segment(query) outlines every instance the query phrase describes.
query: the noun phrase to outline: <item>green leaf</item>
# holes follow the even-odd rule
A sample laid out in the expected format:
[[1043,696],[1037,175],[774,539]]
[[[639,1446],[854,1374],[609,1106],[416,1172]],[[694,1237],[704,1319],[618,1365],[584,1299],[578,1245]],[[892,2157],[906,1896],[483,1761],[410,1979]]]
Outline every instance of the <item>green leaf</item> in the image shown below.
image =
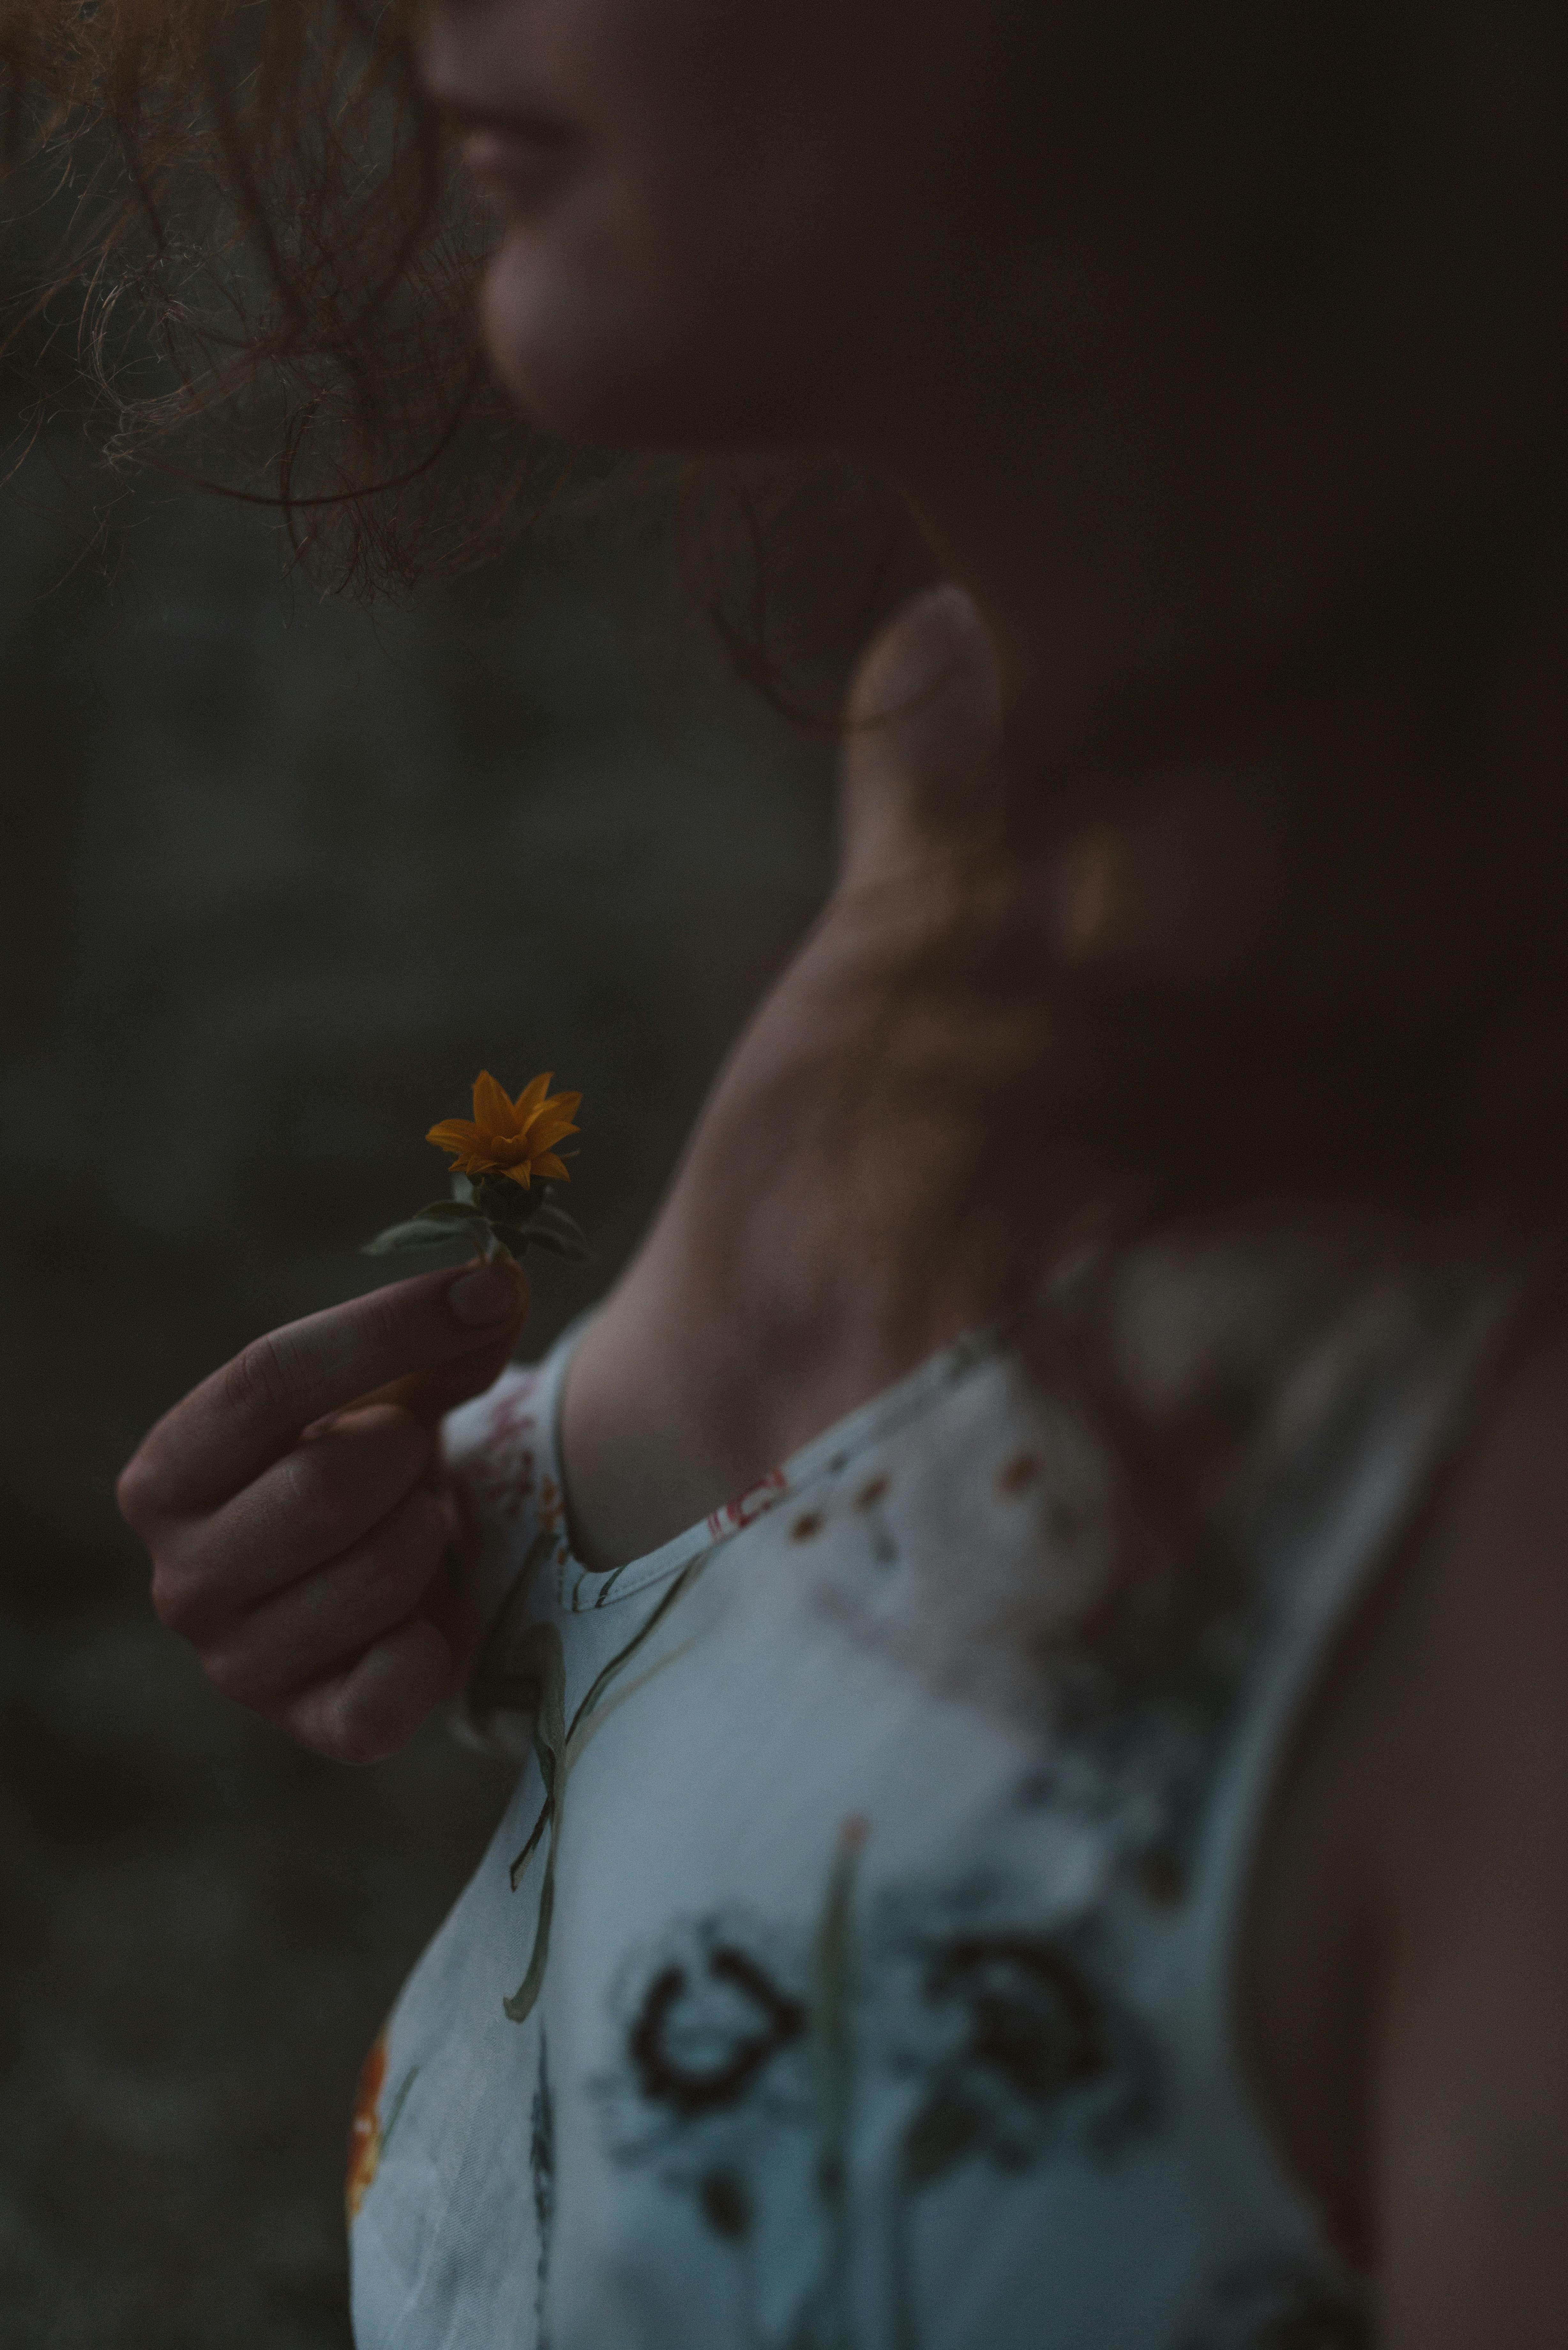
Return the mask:
[[575,1262],[588,1262],[591,1254],[585,1237],[576,1222],[567,1212],[553,1202],[543,1203],[521,1224],[520,1229],[528,1240]]
[[467,1228],[421,1216],[387,1229],[364,1246],[360,1253],[375,1256],[427,1249],[462,1241],[469,1236]]
[[483,1211],[471,1201],[452,1199],[442,1199],[429,1204],[416,1212],[418,1219],[457,1223],[486,1221]]

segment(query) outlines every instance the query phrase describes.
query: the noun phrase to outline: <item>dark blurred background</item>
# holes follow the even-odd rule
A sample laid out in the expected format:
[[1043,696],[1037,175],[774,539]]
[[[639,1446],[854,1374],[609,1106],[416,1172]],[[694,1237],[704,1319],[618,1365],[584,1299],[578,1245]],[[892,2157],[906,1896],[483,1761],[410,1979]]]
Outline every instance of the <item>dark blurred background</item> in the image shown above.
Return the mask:
[[344,2132],[357,2064],[408,1968],[477,1859],[508,1792],[508,1775],[431,1729],[398,1762],[357,1773],[317,1763],[218,1700],[148,1609],[144,1563],[112,1510],[113,1474],[150,1419],[252,1335],[381,1278],[357,1243],[441,1188],[442,1163],[420,1138],[436,1117],[461,1113],[482,1064],[515,1088],[542,1066],[586,1094],[574,1207],[597,1252],[594,1267],[538,1266],[535,1347],[608,1282],[650,1210],[722,1047],[817,903],[828,863],[828,757],[739,687],[671,584],[669,548],[610,511],[551,518],[504,564],[374,613],[323,601],[285,568],[265,516],[155,484],[112,484],[62,426],[0,495],[0,1355],[4,1565],[0,1601],[0,2342],[34,2350],[324,2350],[348,2343],[340,2189]]

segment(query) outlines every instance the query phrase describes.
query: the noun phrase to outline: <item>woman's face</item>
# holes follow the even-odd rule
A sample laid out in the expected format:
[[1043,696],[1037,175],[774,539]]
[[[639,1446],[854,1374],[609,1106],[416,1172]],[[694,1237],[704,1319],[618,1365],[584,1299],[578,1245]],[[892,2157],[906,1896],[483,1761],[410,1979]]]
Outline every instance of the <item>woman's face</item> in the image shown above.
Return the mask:
[[624,443],[892,437],[919,385],[939,380],[978,297],[986,261],[1016,224],[1032,143],[1013,51],[1039,1],[959,0],[433,0],[425,50],[429,84],[466,129],[468,164],[500,203],[504,229],[483,296],[486,335],[498,368],[541,421],[573,433]]
[[484,292],[485,335],[501,373],[545,425],[611,446],[827,443],[888,461],[990,608],[1018,605],[1020,659],[1045,636],[1064,675],[1145,639],[1160,674],[1190,660],[1243,663],[1389,561],[1438,512],[1495,509],[1494,476],[1560,399],[1558,247],[1537,227],[1544,149],[1523,137],[1535,78],[1522,48],[1497,106],[1439,28],[1424,47],[1399,0],[1341,0],[1304,12],[1220,0],[1174,9],[1164,0],[425,0],[429,86],[466,130],[470,165],[500,202],[504,227]]

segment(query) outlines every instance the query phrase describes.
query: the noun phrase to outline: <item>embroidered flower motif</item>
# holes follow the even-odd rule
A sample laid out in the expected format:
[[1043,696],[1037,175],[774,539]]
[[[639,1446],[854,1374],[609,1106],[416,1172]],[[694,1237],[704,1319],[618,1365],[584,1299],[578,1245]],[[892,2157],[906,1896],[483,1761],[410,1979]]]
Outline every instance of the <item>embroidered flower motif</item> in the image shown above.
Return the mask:
[[888,1903],[877,1936],[892,2064],[923,2084],[923,2095],[905,2131],[902,2160],[906,2185],[922,2188],[965,2158],[980,2155],[1005,2171],[1026,2168],[1064,2137],[1102,2158],[1153,2116],[1153,2062],[1143,2028],[1098,1982],[1084,1931],[1043,1928],[1023,1911],[1009,1916],[996,1887],[977,1882],[934,1903],[928,1889]]
[[393,2131],[419,2071],[416,2065],[404,2075],[384,2117],[380,2109],[388,2068],[385,2030],[369,2050],[359,2074],[349,2132],[348,2159],[345,2190],[347,2212],[350,2223],[357,2217],[366,2194],[377,2177]]
[[846,2340],[840,2299],[847,2276],[846,2147],[852,1985],[848,1935],[855,1862],[864,1840],[864,1824],[853,1819],[840,1837],[815,1937],[769,1928],[740,1908],[676,1924],[665,1937],[634,1954],[615,1994],[615,2038],[622,2054],[613,2072],[592,2083],[612,2159],[652,2168],[661,2185],[687,2196],[709,2236],[746,2255],[736,2284],[748,2307],[747,2340],[807,2347]]
[[615,2072],[594,2082],[612,2155],[627,2162],[679,2154],[680,2175],[709,2171],[753,2126],[798,2125],[811,2116],[805,1968],[773,1948],[778,1939],[748,1916],[731,1912],[683,1923],[625,1970],[615,2001],[623,2060]]
[[384,2033],[378,2037],[366,2055],[358,2077],[349,2132],[349,2146],[346,2189],[347,2215],[350,2222],[357,2217],[366,2194],[378,2173],[382,2146],[379,2103],[385,2082],[387,2055]]
[[561,1533],[565,1528],[565,1498],[561,1487],[551,1475],[546,1472],[540,1477],[536,1504],[536,1521],[542,1532]]
[[502,1176],[527,1190],[535,1175],[554,1180],[569,1180],[568,1169],[556,1153],[555,1145],[578,1129],[571,1120],[583,1097],[576,1092],[550,1096],[551,1075],[539,1075],[513,1100],[488,1071],[482,1072],[474,1083],[472,1097],[473,1120],[447,1119],[431,1128],[425,1139],[452,1154],[454,1172],[475,1177]]
[[732,1533],[741,1530],[771,1509],[788,1492],[788,1482],[782,1469],[774,1468],[739,1495],[711,1513],[706,1522],[706,1531],[711,1540],[717,1543]]
[[480,1440],[452,1466],[460,1494],[471,1498],[481,1521],[508,1524],[516,1522],[535,1492],[539,1429],[535,1401],[538,1376],[532,1370],[506,1372],[492,1392]]
[[797,2039],[805,2027],[800,2003],[778,1989],[749,1953],[721,1945],[711,1949],[699,1975],[673,1964],[662,1969],[649,1988],[631,2036],[630,2049],[644,2096],[664,2105],[681,2118],[694,2119],[740,2102],[774,2054]]

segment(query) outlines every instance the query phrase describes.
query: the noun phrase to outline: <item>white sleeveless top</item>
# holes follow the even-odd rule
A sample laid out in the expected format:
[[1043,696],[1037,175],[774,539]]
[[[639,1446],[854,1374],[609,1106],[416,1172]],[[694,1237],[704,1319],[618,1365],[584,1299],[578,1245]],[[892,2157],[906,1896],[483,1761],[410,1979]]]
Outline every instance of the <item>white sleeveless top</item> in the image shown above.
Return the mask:
[[472,1700],[481,1728],[527,1756],[514,1803],[476,1876],[418,1967],[365,2067],[350,2175],[354,2324],[359,2350],[1351,2350],[1374,2339],[1364,2295],[1278,2161],[1237,2064],[1232,1981],[1248,1871],[1274,1774],[1307,1688],[1454,1438],[1519,1284],[1486,1262],[1396,1262],[1367,1237],[1299,1230],[1082,1256],[1015,1323],[951,1347],[691,1534],[612,1575],[589,1574],[566,1549],[554,1423],[567,1346],[452,1417],[449,1447],[502,1608]]

